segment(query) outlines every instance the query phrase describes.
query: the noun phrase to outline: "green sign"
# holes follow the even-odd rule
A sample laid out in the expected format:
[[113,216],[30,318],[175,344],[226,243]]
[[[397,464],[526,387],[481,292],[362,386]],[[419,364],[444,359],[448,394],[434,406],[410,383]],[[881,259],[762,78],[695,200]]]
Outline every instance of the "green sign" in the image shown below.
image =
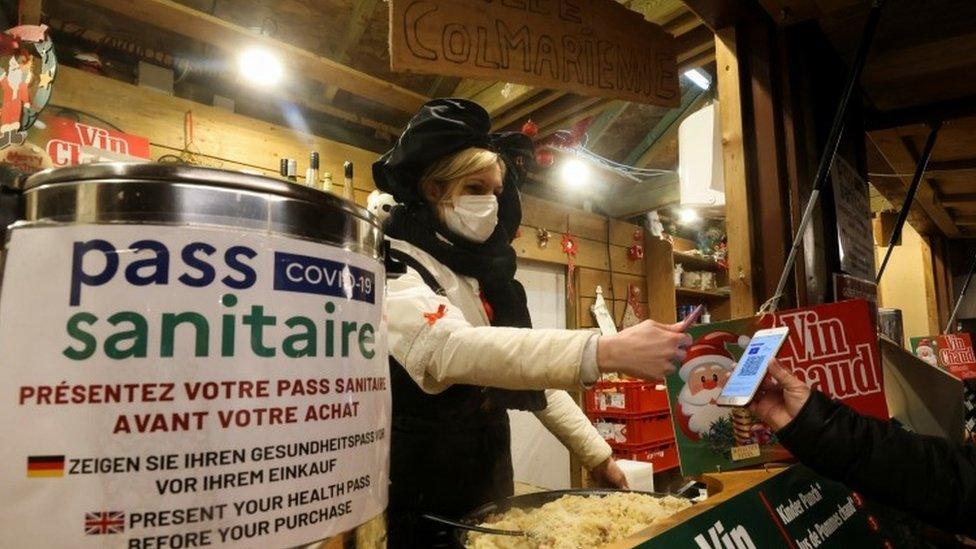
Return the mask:
[[869,502],[842,484],[825,479],[802,465],[796,465],[715,507],[645,542],[637,547],[696,547],[700,549],[750,549],[772,547],[788,547],[794,549],[812,549],[820,547],[847,547],[868,548],[918,547],[918,541],[902,523],[902,519],[894,512]]

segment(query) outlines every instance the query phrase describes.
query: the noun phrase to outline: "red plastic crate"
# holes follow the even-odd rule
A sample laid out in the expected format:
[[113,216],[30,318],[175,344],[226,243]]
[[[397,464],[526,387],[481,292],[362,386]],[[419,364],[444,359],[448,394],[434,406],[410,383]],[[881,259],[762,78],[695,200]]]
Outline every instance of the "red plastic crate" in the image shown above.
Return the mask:
[[671,440],[655,443],[637,447],[629,447],[612,446],[615,458],[632,460],[652,463],[654,467],[654,473],[665,471],[679,466],[679,460],[675,440]]
[[611,414],[628,415],[637,415],[669,411],[667,392],[664,382],[616,381],[599,381],[594,387],[586,391],[585,404],[588,413],[604,415]]
[[618,418],[612,417],[590,417],[597,429],[608,443],[617,445],[640,446],[675,438],[670,414],[665,412],[647,416]]

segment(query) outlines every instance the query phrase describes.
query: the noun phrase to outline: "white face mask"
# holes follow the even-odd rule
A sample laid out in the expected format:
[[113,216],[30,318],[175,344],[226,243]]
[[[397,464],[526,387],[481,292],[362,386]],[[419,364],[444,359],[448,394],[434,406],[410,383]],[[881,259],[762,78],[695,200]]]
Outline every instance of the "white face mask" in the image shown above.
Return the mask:
[[491,194],[487,195],[463,195],[454,199],[453,204],[441,205],[440,210],[442,219],[446,227],[454,233],[471,241],[481,243],[485,242],[494,231],[498,221],[498,201],[496,195]]

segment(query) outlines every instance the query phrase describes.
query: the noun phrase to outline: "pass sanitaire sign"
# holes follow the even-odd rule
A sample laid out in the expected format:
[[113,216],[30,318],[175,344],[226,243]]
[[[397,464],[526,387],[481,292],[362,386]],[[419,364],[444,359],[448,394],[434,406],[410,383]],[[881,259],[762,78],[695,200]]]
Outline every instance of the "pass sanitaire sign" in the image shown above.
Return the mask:
[[390,33],[391,67],[397,71],[505,81],[582,94],[671,107],[679,105],[675,39],[659,26],[644,20],[641,15],[612,0],[390,0]]

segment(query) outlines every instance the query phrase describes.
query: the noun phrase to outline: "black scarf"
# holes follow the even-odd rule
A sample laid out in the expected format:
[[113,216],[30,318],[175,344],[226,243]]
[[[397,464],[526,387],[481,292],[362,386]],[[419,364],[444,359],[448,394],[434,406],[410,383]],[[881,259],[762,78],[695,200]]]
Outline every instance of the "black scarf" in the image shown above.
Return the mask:
[[[492,326],[501,326],[531,328],[531,323],[524,287],[514,278],[517,266],[515,250],[509,245],[522,217],[517,187],[507,181],[499,198],[499,222],[491,236],[483,243],[475,243],[452,234],[437,217],[429,206],[413,205],[400,205],[394,208],[384,227],[385,233],[392,238],[403,240],[426,252],[455,273],[474,278],[478,281],[484,298],[491,307],[493,313]],[[487,389],[491,405],[496,408],[536,411],[546,408],[546,399],[543,391],[491,389]]]

